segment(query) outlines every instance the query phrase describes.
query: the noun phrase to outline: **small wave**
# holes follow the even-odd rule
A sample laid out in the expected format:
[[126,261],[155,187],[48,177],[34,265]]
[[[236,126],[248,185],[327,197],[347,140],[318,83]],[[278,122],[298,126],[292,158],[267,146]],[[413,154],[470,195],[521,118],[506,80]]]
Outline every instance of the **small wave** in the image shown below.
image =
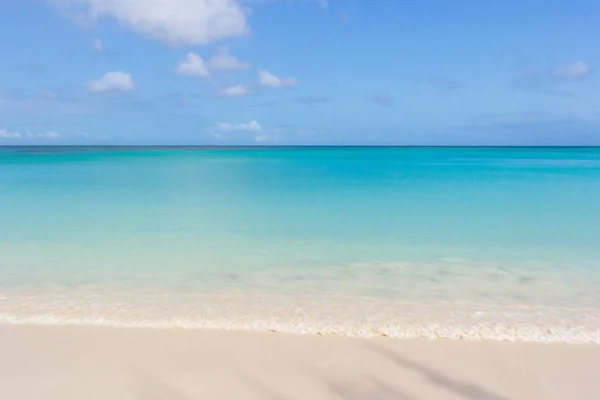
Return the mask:
[[500,325],[444,326],[437,324],[416,327],[390,326],[349,326],[312,323],[280,323],[276,321],[207,321],[183,318],[150,321],[140,320],[116,320],[99,317],[66,317],[55,315],[40,315],[32,317],[25,317],[2,314],[0,318],[0,324],[29,325],[95,326],[122,328],[169,329],[197,329],[235,331],[277,332],[303,335],[310,334],[328,336],[362,337],[367,338],[378,336],[403,339],[485,340],[520,342],[582,344],[600,344],[600,330],[583,331],[576,327],[530,327],[511,325],[504,326]]
[[75,325],[105,326],[126,328],[185,329],[199,329],[272,332],[359,337],[383,336],[392,338],[409,339],[488,340],[518,342],[600,344],[600,310],[494,304],[449,303],[427,304],[371,301],[372,299],[296,299],[270,297],[247,299],[188,298],[177,304],[135,303],[114,299],[102,302],[80,299],[43,302],[29,300],[18,304],[5,297],[0,302],[0,324]]

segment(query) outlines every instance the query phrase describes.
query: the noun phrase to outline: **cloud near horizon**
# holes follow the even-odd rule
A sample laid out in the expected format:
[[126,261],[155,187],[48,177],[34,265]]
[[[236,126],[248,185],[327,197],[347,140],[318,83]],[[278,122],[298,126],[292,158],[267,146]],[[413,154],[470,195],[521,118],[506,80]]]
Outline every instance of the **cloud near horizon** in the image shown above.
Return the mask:
[[259,122],[255,120],[251,120],[251,121],[239,123],[219,122],[213,125],[209,130],[209,131],[213,137],[220,140],[235,141],[240,139],[247,138],[254,142],[265,142],[274,138],[275,130],[267,130],[263,128]]
[[258,132],[263,130],[262,126],[255,120],[250,121],[245,123],[232,123],[220,122],[216,123],[213,127],[213,131],[220,132]]
[[37,133],[33,133],[28,131],[22,132],[16,132],[10,131],[6,129],[0,129],[0,139],[49,139],[47,140],[57,139],[62,137],[62,135],[56,132],[52,131],[41,132]]

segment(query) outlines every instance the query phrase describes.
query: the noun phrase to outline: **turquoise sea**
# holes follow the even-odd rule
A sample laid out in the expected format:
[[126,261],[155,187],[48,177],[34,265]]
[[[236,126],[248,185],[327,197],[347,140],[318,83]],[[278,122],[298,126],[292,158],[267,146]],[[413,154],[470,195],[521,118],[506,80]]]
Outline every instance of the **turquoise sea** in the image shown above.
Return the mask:
[[0,147],[0,323],[84,324],[256,330],[345,335],[576,342],[600,342],[600,148],[352,148],[52,147]]

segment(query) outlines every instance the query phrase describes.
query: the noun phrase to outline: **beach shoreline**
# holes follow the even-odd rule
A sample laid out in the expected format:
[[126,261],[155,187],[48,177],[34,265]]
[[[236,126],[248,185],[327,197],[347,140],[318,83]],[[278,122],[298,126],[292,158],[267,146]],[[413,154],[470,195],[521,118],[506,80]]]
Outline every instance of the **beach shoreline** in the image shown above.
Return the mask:
[[380,338],[351,338],[335,336],[295,335],[286,333],[74,326],[0,325],[0,399],[157,399],[184,400],[212,398],[221,399],[444,399],[593,399],[600,390],[600,346],[581,344],[510,343],[497,341],[427,340]]

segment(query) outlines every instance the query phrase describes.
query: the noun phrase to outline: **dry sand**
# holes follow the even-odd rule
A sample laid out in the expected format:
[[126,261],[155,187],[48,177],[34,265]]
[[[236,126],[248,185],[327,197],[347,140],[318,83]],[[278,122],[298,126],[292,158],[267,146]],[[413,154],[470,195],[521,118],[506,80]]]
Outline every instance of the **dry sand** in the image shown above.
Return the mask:
[[515,399],[539,400],[554,399],[600,399],[600,346],[461,341],[435,341],[304,336],[270,333],[134,329],[87,327],[0,326],[0,400],[54,399],[59,400],[156,400],[255,399],[277,400],[360,399],[372,400],[453,399],[488,400]]

